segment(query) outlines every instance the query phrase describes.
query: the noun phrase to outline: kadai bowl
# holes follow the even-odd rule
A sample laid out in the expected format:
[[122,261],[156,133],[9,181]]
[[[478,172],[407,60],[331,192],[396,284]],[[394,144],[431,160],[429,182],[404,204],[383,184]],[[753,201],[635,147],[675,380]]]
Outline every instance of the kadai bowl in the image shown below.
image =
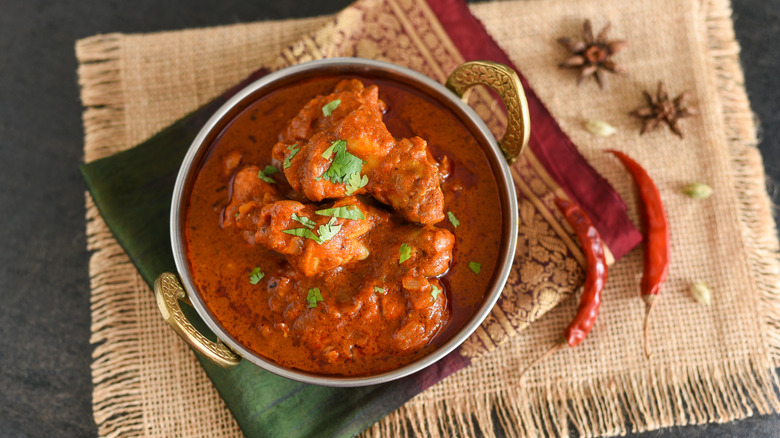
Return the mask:
[[[387,382],[421,370],[455,349],[480,325],[499,297],[510,271],[516,244],[517,201],[508,163],[517,158],[529,140],[528,113],[520,81],[512,70],[500,64],[476,61],[457,67],[444,86],[419,73],[389,63],[353,58],[338,58],[305,63],[274,72],[246,86],[219,109],[200,131],[182,163],[173,194],[170,229],[177,272],[161,274],[154,287],[163,316],[188,343],[221,366],[233,366],[243,359],[286,378],[308,383],[332,386],[358,386]],[[461,96],[476,84],[495,88],[508,108],[509,128],[499,143]],[[196,330],[181,311],[179,300],[189,301],[218,340],[214,343]]]

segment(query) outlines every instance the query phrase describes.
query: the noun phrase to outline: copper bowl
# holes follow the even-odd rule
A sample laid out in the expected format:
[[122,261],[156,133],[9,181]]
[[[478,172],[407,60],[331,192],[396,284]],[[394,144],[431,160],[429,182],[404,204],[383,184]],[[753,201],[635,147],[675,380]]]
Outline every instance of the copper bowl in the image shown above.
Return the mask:
[[[223,367],[235,366],[243,359],[280,376],[306,383],[339,387],[372,385],[398,379],[427,367],[451,352],[470,336],[488,315],[501,294],[509,275],[516,247],[517,201],[509,166],[527,145],[530,128],[527,106],[522,86],[515,72],[504,65],[485,61],[476,61],[463,64],[453,71],[445,86],[419,73],[390,63],[356,58],[334,58],[303,63],[274,72],[246,86],[221,107],[202,128],[190,147],[180,167],[173,194],[170,222],[171,242],[178,274],[164,273],[155,281],[155,293],[160,310],[164,318],[184,340],[200,353]],[[199,167],[216,135],[240,112],[263,95],[273,90],[311,77],[336,74],[345,74],[389,80],[412,88],[430,97],[457,116],[483,147],[497,182],[503,213],[502,237],[497,266],[483,300],[469,320],[446,342],[422,358],[396,369],[372,375],[354,376],[322,375],[281,366],[249,349],[237,341],[217,322],[192,281],[183,238],[186,197],[190,191]],[[495,90],[503,100],[509,116],[507,132],[502,140],[497,141],[482,120],[461,98],[474,85],[487,85]],[[202,319],[218,338],[216,342],[210,341],[192,326],[180,308],[178,300],[189,301]]]

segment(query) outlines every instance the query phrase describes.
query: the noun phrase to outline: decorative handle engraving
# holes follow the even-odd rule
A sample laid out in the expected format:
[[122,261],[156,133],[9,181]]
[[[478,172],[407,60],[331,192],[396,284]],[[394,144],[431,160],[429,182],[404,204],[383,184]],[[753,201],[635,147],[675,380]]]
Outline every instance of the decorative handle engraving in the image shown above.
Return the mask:
[[511,164],[517,159],[528,144],[530,133],[530,120],[527,102],[523,87],[517,74],[510,68],[502,64],[488,61],[471,61],[458,66],[447,79],[446,86],[465,101],[469,90],[476,85],[485,85],[490,87],[498,93],[507,109],[508,121],[506,132],[499,144],[507,160]]
[[181,310],[178,300],[189,300],[176,274],[166,272],[160,275],[154,283],[154,290],[159,309],[163,317],[181,337],[185,341],[197,351],[222,367],[228,368],[238,365],[242,358],[219,341],[215,342],[209,340],[193,327]]

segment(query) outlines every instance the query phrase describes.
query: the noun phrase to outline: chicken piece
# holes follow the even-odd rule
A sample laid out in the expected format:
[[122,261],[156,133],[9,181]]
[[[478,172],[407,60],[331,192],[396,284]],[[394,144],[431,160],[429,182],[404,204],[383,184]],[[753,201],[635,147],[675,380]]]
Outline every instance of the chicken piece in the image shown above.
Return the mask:
[[415,351],[425,346],[441,329],[449,321],[449,311],[447,307],[447,299],[442,285],[438,279],[426,280],[404,281],[404,287],[408,301],[406,316],[403,322],[393,334],[393,339],[396,349],[400,352],[408,352]]
[[[387,130],[377,109],[363,106],[347,115],[332,131],[321,131],[313,135],[307,142],[292,147],[280,142],[274,146],[274,151],[288,153],[292,158],[283,162],[281,166],[293,190],[303,194],[309,199],[317,202],[329,198],[339,198],[353,194],[365,193],[368,188],[361,188],[348,193],[345,177],[347,172],[356,171],[368,176],[392,150],[395,145],[395,140]],[[347,168],[328,172],[332,166],[339,166],[346,163]],[[338,144],[343,139],[346,143]]]
[[[393,334],[393,341],[397,352],[404,353],[415,351],[430,342],[447,322],[450,316],[443,285],[435,277],[445,274],[450,264],[455,241],[454,235],[447,230],[431,226],[403,225],[386,234],[392,236],[371,245],[376,260],[372,261],[377,267],[378,278],[367,278],[361,289],[368,285],[377,285],[387,291],[380,298],[382,315],[388,320],[401,320],[398,327]],[[409,257],[401,262],[399,257],[402,245],[406,245]]]
[[[373,252],[372,262],[378,267],[382,267],[382,273],[379,277],[380,286],[398,284],[409,278],[437,277],[446,273],[449,268],[456,237],[449,231],[432,225],[423,225],[409,224],[400,226],[394,225],[375,230],[372,234],[369,246]],[[404,261],[399,257],[403,252],[408,252],[408,258],[404,257]]]
[[425,141],[418,136],[411,139],[403,139],[399,141],[389,154],[382,159],[378,167],[371,173],[366,190],[381,202],[390,205],[408,220],[425,224],[430,224],[438,222],[444,219],[444,197],[440,184],[439,169],[434,158],[430,154]]
[[[339,82],[335,87],[332,94],[316,97],[307,103],[282,131],[278,140],[282,143],[289,145],[310,139],[314,133],[330,129],[332,125],[338,122],[348,114],[363,106],[376,109],[382,114],[386,109],[386,104],[379,99],[378,88],[374,85],[365,88],[363,83],[356,79],[347,79]],[[334,100],[340,100],[338,105],[327,117],[323,112],[322,108]]]
[[401,238],[403,243],[406,243],[410,250],[410,257],[408,261],[415,267],[412,269],[417,275],[426,277],[441,276],[448,270],[455,242],[455,238],[453,234],[445,229],[435,227],[431,225],[427,225],[422,227],[414,226],[407,226],[405,235]]
[[[339,303],[330,289],[326,287],[323,302],[318,303],[317,308],[304,311],[292,323],[297,339],[311,350],[319,355],[326,361],[332,363],[337,360],[349,360],[353,358],[355,353],[360,354],[368,350],[376,354],[376,345],[371,340],[375,333],[375,326],[378,322],[378,312],[370,310],[376,308],[377,295],[371,290],[353,291],[354,296],[346,303]],[[345,305],[353,309],[351,314],[344,311]]]
[[[255,242],[268,248],[286,255],[290,265],[308,277],[357,261],[367,258],[370,253],[364,242],[366,234],[377,225],[388,221],[387,214],[363,203],[353,196],[334,202],[332,209],[342,207],[348,212],[354,213],[358,209],[364,219],[347,219],[335,216],[312,205],[307,205],[294,201],[278,201],[271,204],[248,203],[240,207],[237,223],[240,228],[255,232]],[[290,230],[301,230],[293,234],[289,233]]]
[[410,258],[399,265],[408,264],[406,274],[402,279],[401,283],[408,301],[405,319],[393,335],[396,347],[401,352],[415,351],[428,344],[448,321],[450,316],[444,287],[437,278],[424,278],[443,275],[448,270],[455,241],[454,235],[446,230],[428,225],[414,229],[410,227],[402,238],[410,249]]
[[248,203],[253,202],[255,206],[260,206],[278,201],[282,198],[274,186],[258,178],[258,174],[262,171],[258,166],[251,165],[243,168],[237,172],[231,185],[231,190],[230,201],[224,212],[223,222],[223,227],[231,227],[236,225],[236,219],[241,206]]
[[[290,123],[283,133],[281,141],[274,146],[272,154],[275,163],[283,168],[291,187],[313,201],[364,193],[372,194],[378,200],[391,206],[409,221],[429,224],[444,219],[443,202],[438,164],[428,150],[427,142],[419,137],[395,140],[382,120],[382,105],[378,99],[367,98],[361,94],[372,87],[352,92],[356,97],[347,100],[343,92],[313,99]],[[345,98],[331,115],[324,118],[312,108],[322,108],[323,103],[337,95]],[[298,125],[307,125],[304,130]]]

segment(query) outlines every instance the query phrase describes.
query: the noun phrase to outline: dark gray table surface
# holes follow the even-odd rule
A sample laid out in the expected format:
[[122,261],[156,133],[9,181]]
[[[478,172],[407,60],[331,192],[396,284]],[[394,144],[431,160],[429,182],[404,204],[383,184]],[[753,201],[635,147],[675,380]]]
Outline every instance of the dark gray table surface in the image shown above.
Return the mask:
[[[0,3],[0,209],[3,213],[0,235],[0,437],[76,437],[96,435],[91,403],[88,256],[85,249],[84,186],[76,167],[82,160],[82,122],[73,46],[75,40],[98,33],[119,32],[134,33],[316,15],[335,12],[349,4],[350,0],[325,2],[296,0],[268,1],[225,0],[217,2],[198,0],[143,0],[134,2],[115,0],[46,1],[40,0],[5,0]],[[780,43],[780,0],[734,0],[736,31],[743,50],[742,57],[751,104],[761,122],[762,141],[760,145],[769,180],[780,181]],[[780,415],[771,415],[729,424],[672,428],[637,436],[738,436],[751,437],[780,436]],[[780,196],[773,192],[775,203]]]

